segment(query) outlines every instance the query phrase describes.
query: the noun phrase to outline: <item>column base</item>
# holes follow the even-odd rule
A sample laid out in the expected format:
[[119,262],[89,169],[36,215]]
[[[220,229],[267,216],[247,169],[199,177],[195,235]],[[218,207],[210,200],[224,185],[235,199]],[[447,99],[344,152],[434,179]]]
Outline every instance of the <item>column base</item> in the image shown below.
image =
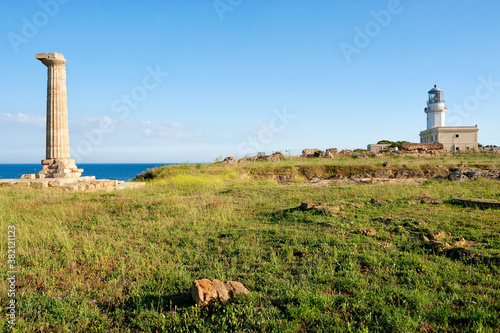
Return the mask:
[[78,169],[73,159],[46,159],[41,161],[42,166],[42,170],[38,174],[36,178],[79,178],[83,172],[83,169]]

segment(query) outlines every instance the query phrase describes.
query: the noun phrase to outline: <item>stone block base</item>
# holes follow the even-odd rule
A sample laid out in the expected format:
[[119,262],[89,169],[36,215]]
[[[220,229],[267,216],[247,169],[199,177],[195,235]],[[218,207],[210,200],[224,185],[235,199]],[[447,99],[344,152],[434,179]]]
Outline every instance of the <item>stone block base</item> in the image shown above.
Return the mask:
[[41,161],[42,165],[42,169],[39,173],[37,178],[41,179],[46,178],[79,178],[83,172],[83,169],[78,169],[75,163],[75,159],[46,159]]

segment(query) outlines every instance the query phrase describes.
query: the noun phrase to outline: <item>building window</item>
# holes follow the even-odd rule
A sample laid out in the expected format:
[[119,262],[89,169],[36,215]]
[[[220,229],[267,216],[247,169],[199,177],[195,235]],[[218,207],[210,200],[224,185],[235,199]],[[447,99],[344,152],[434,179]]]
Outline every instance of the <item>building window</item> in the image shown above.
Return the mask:
[[423,138],[421,138],[420,143],[423,143]]
[[459,151],[460,150],[459,147],[456,147],[456,151]]
[[459,134],[455,134],[455,138],[459,138]]

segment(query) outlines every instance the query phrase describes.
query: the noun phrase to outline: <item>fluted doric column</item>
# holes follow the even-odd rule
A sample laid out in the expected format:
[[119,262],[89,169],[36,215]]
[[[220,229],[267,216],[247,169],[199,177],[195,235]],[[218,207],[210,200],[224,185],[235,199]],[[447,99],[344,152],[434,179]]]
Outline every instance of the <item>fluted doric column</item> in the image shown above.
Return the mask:
[[67,63],[62,54],[54,53],[40,53],[35,56],[48,68],[47,93],[47,114],[46,143],[46,159],[69,159],[69,135],[68,126],[67,103],[66,72],[65,63]]
[[43,169],[39,173],[41,177],[52,178],[67,178],[79,177],[84,170],[77,168],[74,161],[70,159],[69,148],[68,114],[67,107],[66,69],[65,66],[66,61],[63,55],[58,53],[38,53],[35,57],[48,67],[47,94],[46,149],[46,159],[42,161]]

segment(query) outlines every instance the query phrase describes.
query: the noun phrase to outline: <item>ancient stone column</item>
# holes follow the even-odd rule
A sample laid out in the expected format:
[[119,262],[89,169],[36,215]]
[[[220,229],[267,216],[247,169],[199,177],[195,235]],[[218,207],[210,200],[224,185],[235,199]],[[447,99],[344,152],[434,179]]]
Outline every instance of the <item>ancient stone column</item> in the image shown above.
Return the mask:
[[46,159],[41,161],[43,168],[39,173],[39,178],[73,178],[80,177],[83,170],[76,167],[74,160],[70,159],[69,148],[69,136],[68,125],[67,102],[66,73],[65,65],[66,61],[63,55],[58,53],[38,53],[35,57],[48,67],[47,96],[46,137]]

